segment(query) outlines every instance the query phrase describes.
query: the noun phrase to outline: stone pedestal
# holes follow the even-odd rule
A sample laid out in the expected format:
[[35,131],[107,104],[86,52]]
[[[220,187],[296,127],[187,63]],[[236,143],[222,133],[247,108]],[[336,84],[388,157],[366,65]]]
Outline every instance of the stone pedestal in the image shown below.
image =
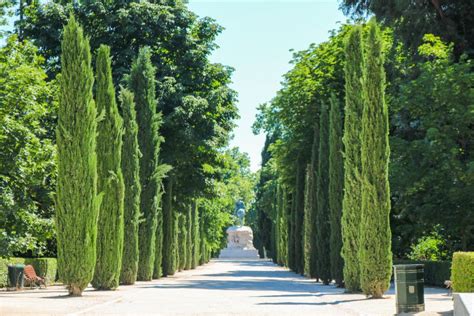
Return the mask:
[[227,229],[227,247],[221,251],[219,258],[222,259],[259,259],[258,252],[253,245],[253,233],[251,228],[247,226],[232,226]]

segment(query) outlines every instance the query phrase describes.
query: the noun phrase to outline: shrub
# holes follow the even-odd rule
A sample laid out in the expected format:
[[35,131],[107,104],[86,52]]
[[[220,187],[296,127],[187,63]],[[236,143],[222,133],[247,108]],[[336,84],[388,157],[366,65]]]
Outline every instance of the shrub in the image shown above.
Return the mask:
[[402,264],[424,264],[424,282],[426,285],[437,286],[444,286],[444,282],[450,279],[451,271],[451,261],[434,261],[412,260],[395,260],[393,265]]
[[407,256],[413,260],[419,260],[436,261],[445,259],[447,255],[446,247],[446,243],[444,239],[436,232],[434,232],[429,235],[418,239],[417,243],[411,246],[411,253]]
[[453,283],[453,290],[456,292],[474,292],[474,252],[457,252],[453,254],[453,258],[451,274],[451,280]]
[[25,263],[25,259],[23,258],[12,258],[8,259],[0,258],[0,288],[8,286],[8,270],[7,266],[10,264],[21,264]]

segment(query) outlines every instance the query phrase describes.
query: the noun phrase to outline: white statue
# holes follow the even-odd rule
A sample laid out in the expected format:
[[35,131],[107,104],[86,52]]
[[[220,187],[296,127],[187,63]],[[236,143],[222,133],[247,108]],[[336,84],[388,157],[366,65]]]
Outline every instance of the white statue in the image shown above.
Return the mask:
[[227,247],[221,251],[219,258],[224,259],[258,259],[259,257],[258,252],[253,245],[253,233],[251,228],[247,226],[243,226],[246,212],[244,208],[244,203],[240,200],[236,203],[235,210],[235,216],[237,219],[237,225],[232,226],[227,229]]

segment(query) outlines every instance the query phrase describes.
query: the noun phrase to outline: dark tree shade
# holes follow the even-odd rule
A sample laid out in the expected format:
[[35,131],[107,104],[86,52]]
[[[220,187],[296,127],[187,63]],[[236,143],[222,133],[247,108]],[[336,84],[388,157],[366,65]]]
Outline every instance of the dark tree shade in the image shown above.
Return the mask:
[[331,280],[330,269],[330,245],[329,241],[330,237],[330,232],[328,190],[328,180],[329,176],[328,172],[329,166],[328,156],[329,152],[328,135],[329,122],[327,105],[323,104],[321,108],[320,125],[320,132],[318,168],[316,187],[317,196],[316,229],[316,247],[317,251],[316,262],[318,276],[324,284],[328,284]]
[[56,215],[59,274],[63,282],[67,287],[70,295],[79,297],[92,279],[96,260],[97,221],[100,204],[100,198],[97,194],[97,168],[96,143],[97,113],[93,98],[92,91],[94,79],[88,40],[84,37],[82,29],[71,14],[68,24],[64,27],[62,45],[60,90],[59,95],[58,126],[56,130],[58,169],[56,200]]
[[138,126],[136,120],[136,113],[133,93],[126,89],[122,89],[120,93],[121,106],[124,125],[124,129],[122,153],[122,171],[124,179],[125,190],[124,203],[124,236],[124,240],[122,264],[120,283],[128,285],[135,283],[137,277],[139,254],[139,247],[138,232],[140,212],[140,198],[141,188],[139,170],[139,163],[140,155],[138,143]]
[[339,286],[343,286],[343,260],[341,256],[342,241],[341,232],[342,201],[343,197],[343,188],[344,178],[343,159],[342,154],[343,150],[342,143],[342,118],[340,104],[334,95],[331,99],[331,105],[329,123],[329,188],[328,192],[329,196],[330,222],[330,250],[331,276]]
[[363,73],[363,89],[364,105],[362,121],[362,149],[361,153],[362,167],[362,211],[360,225],[360,238],[359,251],[361,287],[364,293],[375,298],[381,297],[389,286],[392,266],[391,235],[389,219],[390,209],[390,194],[388,178],[388,167],[390,150],[388,135],[389,131],[388,122],[388,108],[384,98],[385,81],[384,60],[382,51],[383,47],[383,41],[379,27],[373,18],[368,26],[368,33],[365,45],[365,65]]
[[345,99],[344,122],[344,134],[343,138],[344,150],[344,183],[343,212],[341,222],[341,231],[343,243],[342,250],[342,256],[344,260],[344,281],[347,290],[352,292],[360,290],[360,274],[358,252],[358,247],[361,204],[361,192],[362,182],[360,177],[361,173],[361,139],[363,102],[361,94],[362,88],[361,80],[362,76],[363,61],[362,40],[362,27],[357,24],[349,34],[346,42],[345,51]]
[[106,290],[118,288],[122,261],[124,230],[124,182],[121,167],[123,124],[116,102],[115,91],[112,78],[110,50],[108,46],[103,45],[98,48],[96,63],[96,102],[101,118],[98,124],[97,147],[97,158],[98,176],[97,187],[103,196],[102,202],[99,213],[97,237],[97,259],[92,284],[94,288]]

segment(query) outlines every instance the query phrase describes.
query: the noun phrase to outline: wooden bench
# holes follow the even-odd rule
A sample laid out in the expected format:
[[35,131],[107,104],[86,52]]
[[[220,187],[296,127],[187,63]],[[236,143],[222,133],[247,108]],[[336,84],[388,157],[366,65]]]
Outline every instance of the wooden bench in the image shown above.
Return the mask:
[[33,266],[31,265],[26,265],[24,269],[24,273],[25,283],[26,286],[39,286],[41,289],[41,285],[43,285],[46,289],[46,283],[44,278],[38,276],[35,271]]

